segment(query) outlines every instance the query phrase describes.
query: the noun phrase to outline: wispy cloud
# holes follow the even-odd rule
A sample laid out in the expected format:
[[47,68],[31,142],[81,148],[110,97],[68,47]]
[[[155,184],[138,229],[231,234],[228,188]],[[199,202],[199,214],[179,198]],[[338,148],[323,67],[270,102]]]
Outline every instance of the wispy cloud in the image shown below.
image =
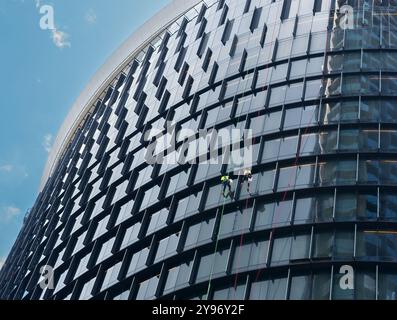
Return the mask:
[[51,151],[53,140],[53,135],[51,134],[46,134],[43,139],[42,145],[46,152],[49,153]]
[[14,206],[5,206],[0,209],[0,221],[7,223],[11,221],[21,213],[21,209],[18,208]]
[[63,31],[60,30],[56,28],[52,30],[51,31],[51,37],[53,41],[53,42],[58,48],[71,47],[71,43],[68,41],[69,35]]
[[0,257],[0,271],[4,265],[6,258],[2,257]]
[[44,5],[41,0],[35,0],[35,5],[40,14],[43,15],[40,21],[40,27],[44,30],[50,30],[50,36],[52,40],[56,47],[60,48],[71,47],[70,41],[68,41],[69,37],[69,34],[62,30],[58,27],[56,27],[54,15],[54,10],[53,6],[49,5]]
[[95,11],[92,9],[88,9],[90,10],[86,13],[85,17],[85,21],[89,24],[95,24],[97,20],[97,16]]
[[14,166],[10,164],[5,164],[7,165],[1,165],[0,168],[0,172],[5,172],[9,173],[9,172],[13,171],[14,167]]

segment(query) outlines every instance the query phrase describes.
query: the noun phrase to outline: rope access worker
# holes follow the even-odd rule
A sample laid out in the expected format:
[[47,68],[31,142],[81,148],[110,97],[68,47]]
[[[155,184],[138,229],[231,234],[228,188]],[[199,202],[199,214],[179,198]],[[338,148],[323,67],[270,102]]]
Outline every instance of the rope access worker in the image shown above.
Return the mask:
[[245,169],[244,172],[244,176],[243,180],[244,182],[247,181],[247,192],[250,193],[250,187],[253,180],[252,172],[251,169]]
[[[222,192],[224,197],[226,198],[230,195],[231,197],[232,193],[231,187],[233,180],[228,176],[230,175],[224,175],[221,177],[221,181],[223,186],[223,190]],[[228,188],[228,193],[225,195],[226,188]]]

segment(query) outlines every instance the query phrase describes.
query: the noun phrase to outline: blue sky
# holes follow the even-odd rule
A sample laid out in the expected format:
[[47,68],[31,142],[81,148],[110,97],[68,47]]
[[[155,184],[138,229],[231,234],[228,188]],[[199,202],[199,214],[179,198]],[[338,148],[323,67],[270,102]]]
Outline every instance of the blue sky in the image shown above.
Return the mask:
[[[73,103],[95,72],[130,34],[171,0],[83,0],[0,0],[0,108],[1,112],[0,127],[0,268],[20,230],[25,212],[35,203],[41,176],[53,140],[69,109]],[[45,5],[50,5],[54,11],[55,30],[41,30],[40,21],[43,16],[39,10]]]

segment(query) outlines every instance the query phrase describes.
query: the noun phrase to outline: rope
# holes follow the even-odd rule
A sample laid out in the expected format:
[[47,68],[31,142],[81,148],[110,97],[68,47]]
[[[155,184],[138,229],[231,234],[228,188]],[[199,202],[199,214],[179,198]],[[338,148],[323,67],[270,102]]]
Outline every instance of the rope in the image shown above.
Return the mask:
[[[240,243],[238,249],[239,253],[238,256],[237,260],[238,259],[237,265],[239,265],[240,264],[241,248],[243,244],[245,235],[243,229],[240,236]],[[237,287],[239,272],[238,268],[235,276],[234,287],[234,299],[235,299],[237,291]],[[273,40],[275,33],[276,28],[274,26],[271,38],[271,40]],[[247,198],[245,211],[249,210],[248,209],[249,198]],[[257,137],[254,137],[253,144],[254,146],[256,143]],[[268,80],[270,75],[269,71],[266,76],[266,80]],[[260,114],[260,110],[258,110],[257,115],[259,118]],[[243,97],[245,97],[245,91],[242,96]],[[239,120],[240,122],[241,115],[239,116]],[[263,88],[266,88],[266,84],[265,84]],[[247,183],[249,183],[248,180]],[[248,73],[247,71],[247,73],[246,76]]]
[[[300,153],[302,149],[304,149],[305,146],[308,140],[308,139],[302,144],[303,140],[301,141],[301,145],[299,146],[294,165],[296,168],[299,158],[300,160]],[[288,191],[291,185],[292,176],[290,176],[290,179],[287,187],[282,198],[282,201],[285,201]],[[269,241],[269,243],[271,243],[274,237],[274,235],[276,231],[276,227],[274,225],[273,228],[270,234]],[[255,282],[257,282],[261,273],[267,266],[266,264],[266,266],[258,270],[255,280]],[[275,213],[274,218],[275,216],[275,221],[277,221],[279,217],[279,211],[281,211],[279,207]],[[326,48],[325,52],[328,52],[329,48],[329,38],[328,40],[329,33],[326,40]],[[314,115],[315,112],[312,113],[309,123],[311,123],[313,119]],[[309,127],[307,126],[303,134],[304,135],[306,135],[308,131]],[[299,177],[300,172],[299,171],[296,175],[295,180]],[[323,77],[322,81],[324,82],[324,74]],[[321,93],[320,91],[319,94]]]
[[[279,206],[276,211],[274,215],[274,221],[272,230],[270,234],[269,240],[269,244],[273,240],[274,234],[276,230],[275,223],[278,223],[278,219],[279,219],[281,211],[280,206]],[[297,167],[298,162],[300,158],[300,153],[305,147],[309,139],[305,139],[303,138],[297,151],[297,153],[294,164],[294,167]],[[293,175],[291,175],[289,179],[289,182],[286,189],[283,194],[283,196],[281,202],[285,201],[289,190],[288,190],[291,186]],[[260,275],[260,274],[264,268],[262,268],[258,270],[258,272],[255,281],[257,281]],[[306,135],[309,129],[309,126],[307,126],[302,136]],[[309,123],[311,123],[313,119],[315,112],[313,112],[310,119]],[[300,176],[298,175],[302,172],[298,172],[295,176],[295,180]]]
[[213,274],[215,263],[215,256],[217,252],[218,248],[219,238],[219,232],[222,222],[224,213],[224,209],[226,201],[226,196],[225,198],[223,193],[224,200],[223,201],[222,209],[219,226],[216,239],[214,252],[213,257],[213,262],[212,264],[210,276],[208,284],[207,295],[207,300],[208,300]]
[[[240,237],[240,242],[238,250],[237,264],[237,268],[240,264],[241,248],[242,248],[244,236],[244,231],[242,230]],[[238,279],[239,274],[239,270],[238,268],[235,276],[234,287],[234,300],[236,300],[236,291]],[[246,206],[245,211],[249,210],[248,209],[249,198],[247,198],[246,202]],[[243,225],[245,225],[247,215],[245,215],[243,221]],[[243,213],[244,215],[244,212]]]

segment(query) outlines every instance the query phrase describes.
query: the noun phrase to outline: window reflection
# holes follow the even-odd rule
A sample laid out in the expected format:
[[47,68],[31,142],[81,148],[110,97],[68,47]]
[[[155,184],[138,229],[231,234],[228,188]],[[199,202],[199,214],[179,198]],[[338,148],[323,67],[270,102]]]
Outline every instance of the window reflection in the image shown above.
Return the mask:
[[356,272],[355,277],[355,299],[360,300],[375,300],[376,298],[376,278],[375,271],[373,268],[372,270]]
[[176,250],[179,242],[180,237],[180,233],[178,231],[178,233],[170,235],[170,236],[160,240],[157,245],[157,249],[154,261],[156,263],[172,255],[176,254]]
[[397,233],[392,230],[364,230],[358,232],[357,237],[357,256],[361,258],[367,260],[377,260],[394,261],[396,260],[397,248],[395,244],[397,239]]
[[295,224],[300,224],[309,223],[314,221],[321,222],[331,221],[333,218],[333,214],[334,198],[333,194],[318,194],[317,196],[304,198],[299,198],[296,200],[295,213]]
[[140,283],[136,298],[136,300],[150,300],[155,298],[157,288],[159,280],[159,277],[155,276],[141,283]]
[[371,122],[375,122],[379,121],[380,115],[380,101],[376,100],[362,100],[360,104],[360,120],[363,121]]
[[105,274],[105,277],[102,284],[101,291],[102,291],[118,282],[118,278],[122,263],[123,262],[120,262],[118,263],[107,270]]
[[214,290],[212,299],[215,300],[244,300],[245,288],[245,284],[240,284],[242,285],[237,285],[236,288],[228,286],[224,287],[225,288],[216,289]]
[[249,243],[243,244],[242,246],[238,245],[235,250],[235,253],[232,264],[232,268],[233,272],[239,272],[251,269],[257,269],[261,267],[259,266],[264,266],[267,260],[267,253],[269,244],[269,240],[261,240],[257,239],[259,240]]
[[385,191],[380,194],[380,211],[379,215],[382,220],[395,221],[397,221],[397,198],[394,192],[387,192]]
[[379,272],[378,289],[379,294],[378,298],[381,300],[397,300],[397,275],[395,272],[387,270],[382,270]]
[[191,270],[191,261],[190,261],[186,263],[183,263],[169,270],[168,273],[167,278],[165,282],[163,293],[163,295],[174,291],[181,287],[187,286],[188,284],[189,279]]
[[[198,246],[211,240],[212,234],[213,236],[213,231],[215,222],[215,218],[214,218],[207,220],[203,221],[200,223],[190,226],[187,232],[187,234],[185,242],[185,249]],[[222,219],[222,224],[225,219],[225,215]]]
[[252,208],[246,208],[248,209],[239,210],[229,213],[225,213],[222,218],[218,235],[221,238],[229,236],[233,234],[239,234],[242,232],[248,232],[249,230],[251,218]]
[[319,181],[320,185],[339,184],[351,184],[355,182],[356,178],[356,161],[348,160],[343,160],[339,161],[332,161],[324,163],[320,163],[318,171],[319,171]]
[[224,249],[213,254],[205,255],[200,258],[200,262],[198,268],[196,282],[200,282],[208,279],[213,276],[218,276],[226,273],[228,258],[230,250],[228,249]]
[[310,300],[311,298],[311,294],[312,278],[310,274],[306,274],[308,275],[300,275],[292,276],[291,278],[289,295],[289,299],[292,300]]
[[382,152],[397,152],[397,130],[381,130],[380,133],[380,145]]
[[287,200],[289,201],[285,201],[274,203],[267,203],[259,202],[256,206],[256,214],[255,229],[260,229],[267,228],[271,226],[280,226],[288,224],[290,222],[292,211],[292,200]]
[[324,124],[342,122],[349,122],[353,120],[357,120],[359,113],[359,105],[358,101],[343,101],[345,102],[330,103],[326,103],[322,106],[321,110],[320,121],[324,123]]
[[252,300],[286,300],[287,278],[286,274],[285,277],[273,278],[266,280],[261,281],[252,283],[251,287],[250,298]]

